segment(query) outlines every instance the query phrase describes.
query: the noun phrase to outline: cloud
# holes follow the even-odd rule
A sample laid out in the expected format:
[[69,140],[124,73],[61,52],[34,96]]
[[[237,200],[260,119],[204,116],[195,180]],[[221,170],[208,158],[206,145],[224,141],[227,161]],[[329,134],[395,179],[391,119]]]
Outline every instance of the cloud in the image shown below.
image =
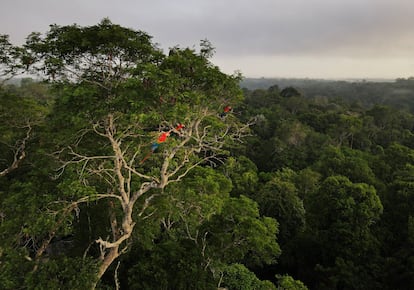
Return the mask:
[[[287,1],[291,4],[280,5],[280,1],[259,1],[259,4],[250,9],[241,6],[234,12],[237,17],[216,20],[211,28],[212,34],[217,37],[217,43],[227,53],[232,54],[236,53],[262,55],[317,55],[368,56],[384,54],[389,55],[404,53],[411,53],[414,42],[410,29],[414,26],[414,19],[410,14],[414,9],[414,2],[402,1],[399,6],[397,1],[322,1]],[[235,23],[234,19],[239,19]]]
[[[389,64],[393,63],[401,65],[400,58],[409,61],[414,58],[414,39],[412,35],[414,2],[410,0],[277,0],[178,0],[174,1],[166,0],[139,1],[129,0],[110,1],[102,0],[77,0],[67,1],[45,0],[30,1],[18,0],[2,0],[0,12],[0,33],[10,34],[12,40],[20,42],[32,31],[47,32],[49,24],[65,25],[75,23],[82,25],[94,25],[103,18],[108,17],[115,23],[138,30],[142,30],[153,36],[154,41],[166,49],[176,45],[183,47],[197,45],[201,39],[209,39],[216,48],[216,59],[223,63],[237,62],[251,70],[254,62],[250,61],[248,66],[241,63],[248,60],[269,59],[268,64],[284,59],[292,61],[292,66],[299,66],[298,60],[312,59],[327,60],[338,58],[364,62],[385,60]],[[265,62],[255,70],[265,69]]]
[[324,78],[337,79],[358,78],[365,79],[380,78],[394,79],[402,77],[409,77],[413,75],[414,67],[414,58],[409,59],[405,58],[386,58],[376,59],[372,58],[368,59],[360,58],[329,56],[322,57],[308,56],[281,56],[271,57],[263,55],[253,56],[250,55],[242,57],[227,57],[216,56],[213,62],[217,65],[224,71],[229,74],[239,71],[246,77],[285,77],[308,78]]

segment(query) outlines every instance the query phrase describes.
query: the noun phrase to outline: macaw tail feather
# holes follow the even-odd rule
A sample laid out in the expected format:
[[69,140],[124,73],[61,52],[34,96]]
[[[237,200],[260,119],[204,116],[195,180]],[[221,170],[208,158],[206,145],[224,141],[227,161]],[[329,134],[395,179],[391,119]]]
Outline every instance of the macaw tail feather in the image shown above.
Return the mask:
[[150,151],[140,162],[139,164],[143,164],[145,161],[146,160],[152,155],[153,151]]

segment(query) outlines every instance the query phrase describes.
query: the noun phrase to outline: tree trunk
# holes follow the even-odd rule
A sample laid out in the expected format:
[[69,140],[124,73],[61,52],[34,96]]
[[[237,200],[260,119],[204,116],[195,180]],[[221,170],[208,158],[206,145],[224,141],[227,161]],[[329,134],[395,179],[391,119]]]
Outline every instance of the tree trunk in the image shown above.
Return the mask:
[[101,279],[102,277],[109,267],[113,262],[116,259],[120,256],[119,251],[119,246],[115,246],[117,247],[110,248],[109,253],[105,255],[101,265],[100,266],[97,274],[96,281],[92,287],[92,289],[95,289],[97,284]]

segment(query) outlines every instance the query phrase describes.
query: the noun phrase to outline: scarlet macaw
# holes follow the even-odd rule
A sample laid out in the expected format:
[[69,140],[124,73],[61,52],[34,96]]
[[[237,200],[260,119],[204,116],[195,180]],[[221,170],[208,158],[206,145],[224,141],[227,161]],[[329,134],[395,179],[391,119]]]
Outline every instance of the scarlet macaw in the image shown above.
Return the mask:
[[172,129],[166,132],[163,132],[158,138],[156,142],[152,143],[151,148],[151,150],[144,158],[140,163],[141,164],[147,159],[151,156],[151,154],[155,152],[157,150],[161,143],[167,142],[166,141],[169,136],[170,136],[171,132],[172,131],[177,130],[175,131],[179,131],[184,128],[185,128],[185,125],[178,123],[174,130]]
[[232,112],[232,107],[228,105],[224,107],[223,110],[223,111],[220,115],[221,118],[225,117],[226,115]]

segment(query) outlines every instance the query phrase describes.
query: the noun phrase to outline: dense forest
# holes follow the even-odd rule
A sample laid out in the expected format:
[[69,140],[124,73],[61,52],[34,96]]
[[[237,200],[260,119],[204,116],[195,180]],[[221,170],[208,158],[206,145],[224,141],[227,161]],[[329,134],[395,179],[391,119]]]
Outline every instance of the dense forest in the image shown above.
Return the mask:
[[370,107],[375,104],[380,105],[384,105],[404,110],[408,110],[414,114],[414,78],[411,77],[407,79],[401,78],[394,80],[376,80],[368,81],[363,79],[350,81],[338,80],[294,79],[278,79],[262,78],[258,79],[250,78],[242,79],[241,86],[250,90],[261,89],[266,89],[276,84],[282,89],[288,87],[293,87],[299,91],[302,96],[309,98],[327,98],[336,100],[338,102],[345,101],[349,104],[353,103],[357,105],[366,108]]
[[[274,80],[259,88],[238,74],[226,75],[210,61],[215,49],[207,40],[201,41],[199,49],[174,47],[164,54],[145,32],[122,27],[106,19],[93,26],[52,25],[46,34],[31,33],[23,46],[12,45],[6,35],[0,36],[0,115],[0,289],[332,289],[414,289],[414,79],[404,79],[388,82],[307,81],[295,84]],[[13,82],[20,74],[34,76]]]

